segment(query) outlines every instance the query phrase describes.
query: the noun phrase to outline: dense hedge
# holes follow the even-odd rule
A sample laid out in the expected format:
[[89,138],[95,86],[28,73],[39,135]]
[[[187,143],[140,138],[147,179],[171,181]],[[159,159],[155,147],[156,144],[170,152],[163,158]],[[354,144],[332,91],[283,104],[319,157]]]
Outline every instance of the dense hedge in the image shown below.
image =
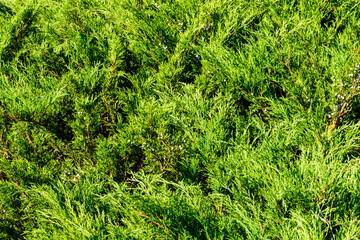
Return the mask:
[[358,0],[258,0],[173,0],[169,1],[93,0],[0,0],[0,238],[7,239],[360,239],[360,170],[359,166],[360,134],[359,72],[360,4]]

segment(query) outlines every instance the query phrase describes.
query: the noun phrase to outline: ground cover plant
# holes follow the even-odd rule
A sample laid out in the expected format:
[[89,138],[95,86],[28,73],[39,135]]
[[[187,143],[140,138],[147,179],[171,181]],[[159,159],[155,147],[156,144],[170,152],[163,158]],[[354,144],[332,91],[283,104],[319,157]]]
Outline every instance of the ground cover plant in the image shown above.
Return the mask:
[[129,0],[0,0],[0,239],[360,239],[360,103],[358,97],[360,90],[359,74],[360,70],[360,2],[356,0],[216,0],[171,0],[167,1]]

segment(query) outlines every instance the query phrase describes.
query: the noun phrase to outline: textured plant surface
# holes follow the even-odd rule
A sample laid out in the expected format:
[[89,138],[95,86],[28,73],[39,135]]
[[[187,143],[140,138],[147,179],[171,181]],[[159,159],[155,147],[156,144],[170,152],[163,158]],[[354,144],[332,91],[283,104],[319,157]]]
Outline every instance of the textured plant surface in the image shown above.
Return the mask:
[[356,0],[166,0],[160,1],[136,0],[0,0],[0,239],[281,239],[360,239],[360,103],[358,97],[360,90],[359,73],[360,63],[360,2]]

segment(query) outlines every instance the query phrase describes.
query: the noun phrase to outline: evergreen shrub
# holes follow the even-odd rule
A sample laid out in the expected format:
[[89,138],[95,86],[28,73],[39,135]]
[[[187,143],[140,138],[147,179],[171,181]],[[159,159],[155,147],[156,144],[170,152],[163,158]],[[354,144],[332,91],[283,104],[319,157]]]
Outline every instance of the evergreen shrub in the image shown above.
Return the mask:
[[360,122],[359,83],[360,63],[360,2],[356,0],[216,0],[103,0],[0,0],[0,239],[360,239]]

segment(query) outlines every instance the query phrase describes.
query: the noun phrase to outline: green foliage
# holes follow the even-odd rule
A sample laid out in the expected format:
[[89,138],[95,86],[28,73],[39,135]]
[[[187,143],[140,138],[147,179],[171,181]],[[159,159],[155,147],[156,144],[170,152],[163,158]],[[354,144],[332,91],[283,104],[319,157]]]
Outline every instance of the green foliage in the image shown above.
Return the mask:
[[357,0],[332,1],[326,0],[201,1],[197,0],[154,1],[143,0],[137,1],[44,0],[0,1],[0,239],[356,239],[360,239],[360,180],[359,72],[360,4]]

